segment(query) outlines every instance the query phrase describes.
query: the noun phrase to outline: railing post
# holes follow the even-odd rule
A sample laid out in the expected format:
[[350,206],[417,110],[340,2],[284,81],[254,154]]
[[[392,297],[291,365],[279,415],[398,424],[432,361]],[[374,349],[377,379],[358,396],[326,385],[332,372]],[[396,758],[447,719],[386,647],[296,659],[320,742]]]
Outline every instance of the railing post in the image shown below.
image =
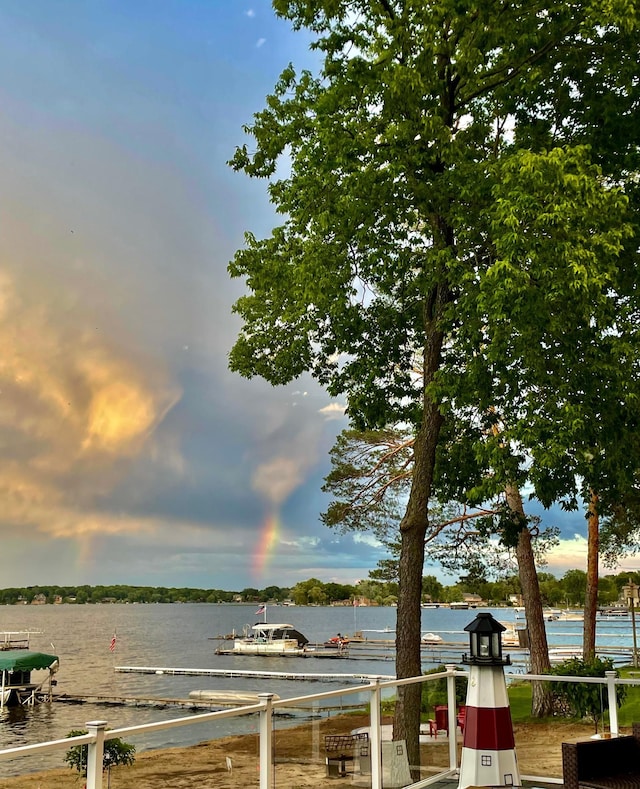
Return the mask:
[[381,712],[381,697],[380,678],[374,678],[372,682],[370,698],[370,745],[371,767],[371,789],[382,789],[382,735]]
[[607,682],[608,701],[610,722],[610,732],[612,737],[617,737],[619,733],[618,728],[618,719],[617,700],[615,679],[616,675],[616,671],[605,671],[605,675]]
[[87,778],[86,785],[87,789],[102,789],[103,764],[104,746],[104,738],[107,722],[105,721],[91,721],[86,724],[89,733],[96,739],[88,745],[87,762]]
[[447,695],[448,717],[449,743],[449,769],[453,770],[457,769],[457,704],[456,698],[455,675],[456,666],[453,664],[446,664],[445,667],[448,673],[447,680]]
[[273,760],[272,762],[273,750],[272,715],[272,701],[274,693],[259,693],[258,698],[265,704],[264,709],[260,711],[260,718],[259,737],[260,741],[259,754],[259,789],[272,789],[274,783],[273,778]]

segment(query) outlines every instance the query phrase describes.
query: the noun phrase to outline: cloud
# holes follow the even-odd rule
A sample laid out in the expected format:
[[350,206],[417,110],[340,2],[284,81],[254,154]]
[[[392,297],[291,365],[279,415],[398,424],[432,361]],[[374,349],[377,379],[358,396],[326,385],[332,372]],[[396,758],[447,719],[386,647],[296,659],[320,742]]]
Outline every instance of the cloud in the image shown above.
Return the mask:
[[353,536],[353,540],[355,544],[362,544],[367,545],[371,547],[379,549],[383,548],[383,545],[379,539],[372,534],[366,533],[360,533],[356,532]]
[[256,48],[261,48],[266,42],[266,38],[259,38],[256,43]]
[[305,391],[305,402],[310,407],[293,411],[286,407],[289,400],[283,397],[264,404],[255,444],[257,461],[252,474],[252,488],[261,494],[266,501],[277,507],[283,504],[293,492],[304,484],[322,459],[324,435],[323,420],[313,415],[313,401],[321,395],[315,386],[315,395],[312,399]]
[[55,537],[82,536],[93,531],[118,532],[119,522],[91,512],[92,502],[106,495],[127,472],[129,464],[147,453],[152,446],[154,432],[181,396],[179,386],[171,380],[163,364],[132,347],[122,348],[110,339],[110,333],[94,330],[96,316],[79,309],[72,324],[66,322],[64,292],[52,281],[47,297],[32,298],[32,281],[26,271],[13,272],[6,264],[0,267],[0,440],[5,449],[0,458],[0,498],[5,528],[27,527]]
[[252,488],[263,495],[266,500],[276,505],[280,505],[304,480],[303,470],[295,457],[275,457],[260,465],[255,471],[252,478]]
[[346,406],[335,402],[323,407],[318,412],[324,415],[327,421],[341,419],[345,417]]

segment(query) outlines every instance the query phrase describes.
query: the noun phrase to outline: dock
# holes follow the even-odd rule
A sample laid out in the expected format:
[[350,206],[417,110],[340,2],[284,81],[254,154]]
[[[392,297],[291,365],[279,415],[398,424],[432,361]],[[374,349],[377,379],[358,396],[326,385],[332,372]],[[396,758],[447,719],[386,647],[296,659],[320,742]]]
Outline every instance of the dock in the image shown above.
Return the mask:
[[[335,680],[361,682],[370,682],[382,675],[378,674],[354,673],[315,673],[276,671],[265,671],[234,669],[209,669],[158,667],[130,666],[116,666],[113,671],[120,673],[158,674],[206,677],[277,679],[300,681],[331,681]],[[394,675],[382,676],[383,679],[395,679]]]
[[123,706],[150,707],[161,709],[172,707],[191,709],[203,709],[207,710],[218,709],[224,705],[206,699],[142,697],[132,696],[109,696],[94,694],[73,694],[61,693],[54,694],[52,700],[56,703],[62,703],[79,705],[86,704],[91,704],[109,706]]
[[[217,711],[225,708],[247,706],[258,702],[244,698],[247,694],[237,690],[237,699],[232,697],[234,692],[227,692],[228,699],[222,698],[220,694],[214,691],[191,691],[189,698],[169,698],[126,696],[108,696],[93,694],[72,695],[68,694],[54,694],[53,701],[57,703],[63,703],[79,705],[85,704],[100,705],[110,707],[147,707],[157,709],[179,708],[195,712],[200,710],[207,711]],[[351,704],[345,703],[343,699],[339,704],[327,703],[314,709],[313,714],[329,712],[333,710],[361,709],[362,704],[355,702]],[[308,706],[304,704],[285,704],[272,713],[276,716],[290,717],[292,711],[310,713]],[[208,699],[203,696],[198,698],[190,695],[211,693],[213,698]]]

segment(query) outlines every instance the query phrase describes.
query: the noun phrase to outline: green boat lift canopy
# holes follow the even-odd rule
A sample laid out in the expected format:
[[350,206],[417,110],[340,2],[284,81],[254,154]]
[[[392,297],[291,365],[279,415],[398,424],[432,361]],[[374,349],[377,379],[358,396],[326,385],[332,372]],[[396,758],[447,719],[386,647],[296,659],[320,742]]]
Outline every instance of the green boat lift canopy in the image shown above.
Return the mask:
[[59,660],[57,656],[49,654],[27,650],[20,649],[18,650],[12,650],[0,651],[0,671],[28,671],[40,669],[48,669]]
[[[11,704],[33,706],[37,701],[52,701],[53,674],[59,669],[59,658],[55,655],[23,649],[0,651],[0,711]],[[46,678],[35,682],[31,682],[31,671],[47,668],[48,674]],[[48,677],[48,691],[41,690]]]

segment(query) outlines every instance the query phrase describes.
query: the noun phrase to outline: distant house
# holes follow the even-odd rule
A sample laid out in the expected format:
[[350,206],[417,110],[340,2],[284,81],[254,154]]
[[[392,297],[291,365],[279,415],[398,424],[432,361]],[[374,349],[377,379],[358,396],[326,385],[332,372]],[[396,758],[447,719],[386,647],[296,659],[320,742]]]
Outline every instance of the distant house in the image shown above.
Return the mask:
[[42,593],[38,593],[40,594],[35,595],[32,600],[31,603],[33,605],[44,605],[47,603],[47,599],[45,595]]
[[470,608],[477,608],[475,607],[486,605],[486,603],[480,595],[476,594],[469,593],[465,593],[461,596],[463,597],[463,601],[467,603]]
[[353,603],[354,607],[363,607],[378,606],[377,602],[368,598],[361,596],[355,597]]

